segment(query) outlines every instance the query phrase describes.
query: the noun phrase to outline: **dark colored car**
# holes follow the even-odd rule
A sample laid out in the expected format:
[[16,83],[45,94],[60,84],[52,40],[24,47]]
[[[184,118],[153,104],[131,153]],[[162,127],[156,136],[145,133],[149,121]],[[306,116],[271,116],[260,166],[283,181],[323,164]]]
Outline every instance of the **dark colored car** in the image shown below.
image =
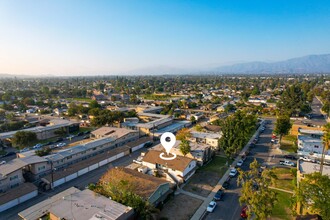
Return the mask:
[[89,131],[86,131],[82,133],[86,134],[89,134],[91,132]]
[[244,206],[241,211],[241,212],[240,216],[245,219],[246,218],[248,217],[247,212],[248,207],[246,206]]
[[64,140],[63,138],[59,138],[55,141],[58,142],[60,142]]
[[231,179],[229,176],[224,183],[223,182],[222,188],[227,189],[229,188]]
[[297,158],[293,155],[284,155],[284,158],[288,159],[297,160]]
[[84,132],[80,132],[76,135],[79,136],[85,135],[84,134]]
[[83,139],[89,139],[91,137],[87,136],[84,136]]
[[55,143],[51,141],[52,142],[49,142],[45,145],[51,145]]
[[215,195],[214,198],[214,200],[218,201],[221,200],[224,194],[224,190],[223,189],[219,189]]
[[16,155],[16,152],[9,152],[5,154],[5,158],[7,156]]

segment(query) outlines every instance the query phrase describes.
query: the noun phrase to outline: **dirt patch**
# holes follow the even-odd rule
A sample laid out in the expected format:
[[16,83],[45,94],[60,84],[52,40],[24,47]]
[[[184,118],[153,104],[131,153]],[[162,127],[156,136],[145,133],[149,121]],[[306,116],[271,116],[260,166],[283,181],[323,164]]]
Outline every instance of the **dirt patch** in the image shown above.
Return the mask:
[[171,200],[166,203],[159,215],[159,218],[165,219],[169,219],[183,220],[190,219],[194,214],[198,208],[199,208],[203,201],[187,195],[183,194],[180,194],[176,196]]
[[221,177],[218,173],[207,171],[203,171],[201,172],[197,172],[189,181],[184,187],[183,189],[189,192],[205,197],[207,197],[212,190],[216,185],[220,179]]

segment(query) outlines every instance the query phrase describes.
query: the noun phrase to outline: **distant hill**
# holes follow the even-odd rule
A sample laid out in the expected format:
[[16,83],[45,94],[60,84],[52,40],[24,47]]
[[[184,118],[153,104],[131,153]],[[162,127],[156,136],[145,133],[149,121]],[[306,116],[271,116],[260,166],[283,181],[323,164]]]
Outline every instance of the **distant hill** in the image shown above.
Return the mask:
[[215,72],[228,73],[330,73],[330,54],[325,54],[323,55],[311,55],[297,58],[289,59],[284,61],[276,62],[257,62],[241,63],[232,65],[222,66],[214,69]]

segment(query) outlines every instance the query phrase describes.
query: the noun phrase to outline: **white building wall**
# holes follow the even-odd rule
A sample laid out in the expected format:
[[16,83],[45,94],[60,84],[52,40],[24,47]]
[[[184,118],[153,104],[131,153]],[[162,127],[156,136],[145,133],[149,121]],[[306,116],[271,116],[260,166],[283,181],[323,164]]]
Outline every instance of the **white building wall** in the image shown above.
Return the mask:
[[298,145],[299,151],[310,152],[321,154],[323,150],[323,145],[321,139],[320,142],[315,142],[311,143],[307,142],[303,142],[302,140],[298,140]]

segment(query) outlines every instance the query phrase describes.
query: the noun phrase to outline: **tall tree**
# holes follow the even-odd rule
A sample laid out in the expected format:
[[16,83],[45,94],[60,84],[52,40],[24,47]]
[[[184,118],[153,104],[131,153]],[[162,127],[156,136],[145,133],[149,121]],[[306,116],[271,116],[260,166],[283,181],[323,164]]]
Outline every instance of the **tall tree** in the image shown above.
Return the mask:
[[191,149],[189,143],[187,140],[186,140],[182,140],[179,147],[180,151],[184,156],[188,154],[188,152],[189,154]]
[[285,116],[279,116],[277,119],[275,126],[274,132],[279,135],[280,142],[281,144],[282,137],[283,135],[287,135],[289,132],[292,126],[290,119],[290,118],[291,117],[283,115]]
[[15,133],[12,139],[12,143],[15,147],[19,147],[21,149],[27,147],[32,144],[36,141],[37,141],[37,137],[36,133],[29,131],[19,131]]
[[323,171],[323,168],[325,156],[325,152],[329,150],[330,134],[330,123],[326,123],[328,124],[324,125],[323,130],[324,131],[323,138],[323,146],[321,162],[320,168],[320,172],[322,175]]
[[219,148],[223,149],[227,157],[231,157],[244,147],[250,138],[251,134],[254,130],[256,125],[256,116],[251,114],[247,114],[241,111],[237,111],[232,115],[228,117],[220,122],[222,136],[219,141]]
[[304,175],[304,178],[300,181],[298,186],[296,190],[296,202],[300,203],[303,208],[310,208],[313,212],[321,214],[322,219],[326,220],[330,220],[330,180],[329,176],[325,175],[321,175],[318,171],[314,173]]
[[241,204],[247,205],[247,211],[248,217],[250,220],[252,212],[255,216],[255,219],[267,219],[271,215],[274,205],[277,200],[277,196],[276,192],[270,189],[269,186],[276,178],[276,176],[273,171],[268,169],[264,170],[261,174],[259,172],[260,168],[260,164],[255,159],[250,165],[250,170],[245,172],[239,169],[239,175],[237,181],[238,184],[242,184],[242,194],[239,200]]
[[182,128],[184,129],[179,130],[176,135],[176,139],[179,140],[185,140],[191,137],[191,134],[189,129],[187,128]]

